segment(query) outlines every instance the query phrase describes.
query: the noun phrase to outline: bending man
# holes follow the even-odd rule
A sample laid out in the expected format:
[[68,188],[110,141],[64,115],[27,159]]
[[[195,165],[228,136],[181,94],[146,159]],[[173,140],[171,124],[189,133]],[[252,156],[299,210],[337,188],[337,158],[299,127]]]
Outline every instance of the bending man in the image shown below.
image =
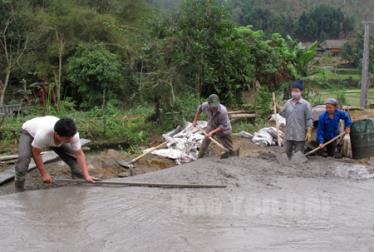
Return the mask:
[[88,168],[85,157],[85,155],[81,148],[80,140],[75,123],[72,119],[66,118],[60,119],[53,116],[46,116],[42,117],[37,117],[27,121],[23,125],[20,133],[19,148],[19,156],[15,168],[15,182],[16,190],[20,191],[24,191],[25,178],[31,158],[32,156],[34,160],[44,183],[52,183],[52,178],[45,168],[42,158],[41,153],[43,149],[50,148],[56,152],[62,160],[68,164],[71,170],[72,178],[84,178],[86,181],[93,182],[98,179],[89,175]]
[[[208,101],[200,105],[197,110],[193,123],[194,128],[196,126],[202,112],[205,112],[207,115],[208,125],[206,131],[210,137],[216,136],[223,145],[223,146],[229,150],[229,155],[234,155],[233,145],[231,135],[232,129],[227,110],[224,105],[220,104],[219,98],[216,94],[212,94],[208,97]],[[203,141],[200,147],[198,158],[202,158],[207,151],[211,140],[206,136]]]
[[337,108],[338,103],[334,98],[330,98],[326,100],[326,112],[322,113],[319,117],[319,121],[317,133],[318,142],[323,151],[324,156],[334,156],[338,158],[342,157],[339,149],[338,151],[339,141],[337,140],[326,146],[327,152],[323,150],[323,144],[328,141],[339,135],[340,125],[339,126],[340,120],[343,120],[345,124],[345,132],[349,135],[352,121],[348,113]]

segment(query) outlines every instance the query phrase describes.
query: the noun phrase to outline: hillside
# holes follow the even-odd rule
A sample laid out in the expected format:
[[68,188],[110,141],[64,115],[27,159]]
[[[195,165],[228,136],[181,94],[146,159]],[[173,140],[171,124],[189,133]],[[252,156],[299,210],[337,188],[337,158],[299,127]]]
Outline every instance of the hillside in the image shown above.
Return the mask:
[[[355,16],[357,20],[361,20],[368,19],[372,20],[374,11],[374,0],[252,0],[257,7],[265,7],[277,11],[291,15],[296,16],[300,15],[303,11],[311,8],[314,6],[321,4],[326,4],[331,5],[342,10],[346,14]],[[236,0],[230,0],[228,1],[236,2]]]
[[[316,5],[323,4],[327,4],[337,8],[340,8],[345,14],[352,15],[356,18],[357,21],[361,20],[368,19],[372,20],[374,11],[374,4],[373,0],[248,0],[253,2],[255,7],[263,7],[281,13],[285,13],[289,15],[295,16],[299,16],[303,11],[311,8]],[[172,9],[177,7],[183,0],[150,0],[148,1],[163,9]],[[232,6],[235,6],[238,0],[226,0],[227,3]]]

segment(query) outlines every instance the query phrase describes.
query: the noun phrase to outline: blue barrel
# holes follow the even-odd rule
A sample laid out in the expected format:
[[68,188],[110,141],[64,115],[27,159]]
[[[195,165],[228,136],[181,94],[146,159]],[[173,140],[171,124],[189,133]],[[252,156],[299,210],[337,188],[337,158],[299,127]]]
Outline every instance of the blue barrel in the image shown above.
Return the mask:
[[353,158],[355,159],[368,158],[373,156],[374,152],[374,125],[373,120],[369,119],[362,120],[353,122],[351,130],[351,141]]

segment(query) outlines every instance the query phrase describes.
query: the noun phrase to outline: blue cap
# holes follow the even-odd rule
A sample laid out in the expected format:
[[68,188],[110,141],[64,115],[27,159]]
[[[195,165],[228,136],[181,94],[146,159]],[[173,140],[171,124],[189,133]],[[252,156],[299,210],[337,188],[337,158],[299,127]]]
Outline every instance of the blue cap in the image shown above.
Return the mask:
[[304,90],[304,86],[303,81],[299,80],[295,81],[292,83],[291,89],[292,88],[297,88],[301,90],[302,91]]

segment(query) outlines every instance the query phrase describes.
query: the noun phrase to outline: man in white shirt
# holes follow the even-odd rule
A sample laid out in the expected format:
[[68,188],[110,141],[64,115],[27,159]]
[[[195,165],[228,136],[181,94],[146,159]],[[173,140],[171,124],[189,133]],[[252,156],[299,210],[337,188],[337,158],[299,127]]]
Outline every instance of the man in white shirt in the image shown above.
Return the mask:
[[46,170],[42,159],[41,152],[45,149],[49,148],[55,151],[60,157],[64,161],[68,164],[71,170],[72,178],[83,178],[87,181],[94,183],[97,179],[89,174],[87,165],[85,155],[81,148],[80,140],[76,125],[72,119],[68,118],[64,118],[60,119],[54,116],[46,116],[42,117],[37,117],[27,121],[23,125],[20,135],[19,146],[19,156],[15,168],[15,182],[16,190],[20,191],[24,191],[25,178],[31,158],[33,158],[40,173],[44,183],[52,183],[52,178]]

